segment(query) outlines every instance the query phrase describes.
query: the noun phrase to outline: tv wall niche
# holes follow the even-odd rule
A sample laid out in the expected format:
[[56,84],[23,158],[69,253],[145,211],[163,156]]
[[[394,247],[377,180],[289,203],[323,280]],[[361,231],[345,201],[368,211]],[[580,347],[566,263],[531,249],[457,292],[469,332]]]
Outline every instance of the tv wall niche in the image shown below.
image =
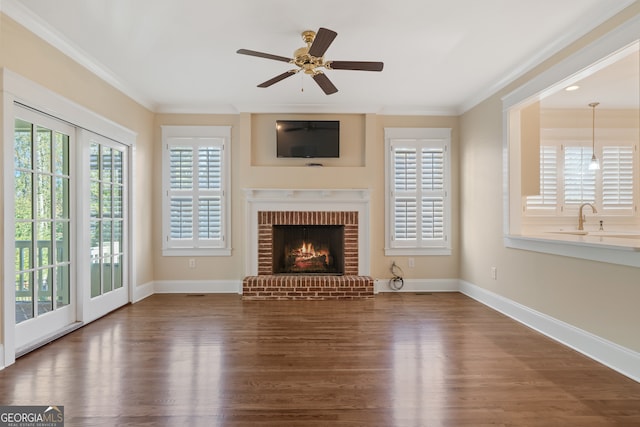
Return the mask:
[[[251,119],[251,166],[304,167],[310,163],[320,163],[324,167],[360,167],[365,166],[365,114],[252,114]],[[340,156],[335,158],[277,158],[276,122],[280,120],[301,120],[340,121]]]

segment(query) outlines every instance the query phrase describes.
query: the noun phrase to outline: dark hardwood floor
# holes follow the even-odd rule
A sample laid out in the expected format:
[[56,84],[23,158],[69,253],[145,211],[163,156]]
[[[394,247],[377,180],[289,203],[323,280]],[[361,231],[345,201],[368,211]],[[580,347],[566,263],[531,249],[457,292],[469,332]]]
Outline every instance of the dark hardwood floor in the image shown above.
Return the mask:
[[64,405],[66,426],[484,426],[640,426],[640,384],[625,377],[521,325],[459,293],[428,294],[378,294],[374,299],[355,301],[242,301],[238,295],[155,295],[113,313],[23,357],[0,372],[0,405]]

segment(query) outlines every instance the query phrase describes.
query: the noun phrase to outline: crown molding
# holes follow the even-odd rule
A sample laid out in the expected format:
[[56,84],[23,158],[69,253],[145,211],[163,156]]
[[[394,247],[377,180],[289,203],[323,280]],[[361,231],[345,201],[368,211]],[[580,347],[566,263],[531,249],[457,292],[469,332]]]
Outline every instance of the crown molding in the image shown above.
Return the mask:
[[155,103],[137,90],[126,83],[115,73],[103,64],[98,61],[85,51],[76,45],[17,0],[1,0],[0,7],[0,11],[70,58],[113,87],[151,111],[155,111],[156,107]]
[[601,9],[595,11],[576,22],[576,23],[553,42],[549,44],[536,55],[532,56],[498,80],[489,85],[484,89],[470,97],[458,107],[457,114],[461,115],[495,94],[542,63],[569,46],[576,41],[637,1],[638,0],[624,0],[617,3],[613,7],[609,4],[603,5]]

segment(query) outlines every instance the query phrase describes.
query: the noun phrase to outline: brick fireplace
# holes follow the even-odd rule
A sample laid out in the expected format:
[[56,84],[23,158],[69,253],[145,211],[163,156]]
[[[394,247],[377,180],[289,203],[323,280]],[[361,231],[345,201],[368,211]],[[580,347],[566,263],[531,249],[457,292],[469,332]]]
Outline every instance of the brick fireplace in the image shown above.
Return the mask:
[[[368,276],[368,224],[368,190],[268,190],[254,189],[245,191],[247,198],[247,225],[249,245],[254,254],[249,260],[247,269],[249,274],[243,281],[243,299],[344,299],[367,298],[373,296],[373,279]],[[343,274],[274,274],[274,227],[287,226],[344,226],[343,259],[344,265]]]
[[258,275],[273,275],[273,250],[274,246],[273,237],[273,227],[279,225],[344,225],[344,275],[358,275],[358,212],[348,211],[337,211],[333,212],[321,211],[261,211],[258,215]]

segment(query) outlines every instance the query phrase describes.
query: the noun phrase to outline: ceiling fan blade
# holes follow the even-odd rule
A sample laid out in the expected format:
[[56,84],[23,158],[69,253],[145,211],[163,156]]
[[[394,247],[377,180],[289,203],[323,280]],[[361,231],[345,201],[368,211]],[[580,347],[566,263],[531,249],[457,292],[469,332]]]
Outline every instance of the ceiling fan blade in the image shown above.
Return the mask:
[[338,92],[338,90],[324,73],[317,73],[312,76],[315,81],[325,93],[327,95],[329,95]]
[[284,57],[256,51],[244,49],[240,49],[236,52],[239,54],[243,54],[246,55],[259,57],[269,59],[286,62],[291,62],[291,59],[289,58]]
[[382,71],[384,64],[381,62],[354,61],[328,61],[326,66],[330,69],[339,70],[349,70],[372,71]]
[[260,84],[257,87],[265,88],[270,86],[280,81],[297,73],[298,72],[294,70],[290,70]]
[[320,28],[317,33],[311,46],[308,52],[309,55],[315,57],[322,57],[337,35],[337,33],[331,30],[324,28]]

